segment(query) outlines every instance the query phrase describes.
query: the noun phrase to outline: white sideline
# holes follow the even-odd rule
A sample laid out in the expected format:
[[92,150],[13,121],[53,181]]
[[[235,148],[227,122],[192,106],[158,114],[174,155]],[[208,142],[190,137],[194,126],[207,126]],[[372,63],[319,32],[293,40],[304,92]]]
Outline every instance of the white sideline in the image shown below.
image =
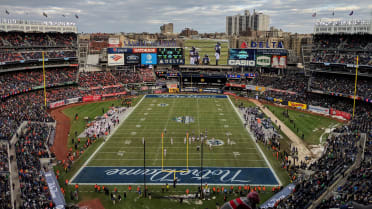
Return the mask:
[[88,159],[73,176],[69,182],[70,186],[71,185],[73,184],[71,183],[83,169],[83,168],[87,166],[87,165],[93,158],[103,146],[111,137],[122,124],[132,113],[139,105],[143,100],[146,96],[143,96],[141,100],[131,109],[129,109],[127,113],[124,117],[109,135],[106,140],[106,141],[101,144],[93,153]]
[[[256,146],[262,156],[267,164],[274,175],[276,179],[281,187],[282,183],[276,174],[270,163],[267,159],[265,155],[259,146],[255,141],[254,138],[255,138],[251,132],[250,131],[248,127],[246,128],[245,128],[251,137],[250,137],[253,142]],[[244,123],[244,121],[243,116],[235,106],[231,100],[229,96],[227,96],[227,97],[235,111],[240,119],[241,119],[242,123],[243,125]]]

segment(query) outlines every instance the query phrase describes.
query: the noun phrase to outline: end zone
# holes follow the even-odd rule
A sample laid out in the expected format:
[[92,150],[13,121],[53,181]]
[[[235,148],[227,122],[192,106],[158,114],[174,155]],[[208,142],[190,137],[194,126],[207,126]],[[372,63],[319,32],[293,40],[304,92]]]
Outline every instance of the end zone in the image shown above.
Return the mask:
[[[160,167],[146,167],[146,171],[141,167],[102,167],[96,166],[92,167],[88,166],[83,168],[81,172],[71,181],[72,184],[91,185],[97,184],[108,185],[129,185],[142,184],[145,173],[147,185],[162,185],[166,183],[172,183],[174,179],[174,172],[166,172]],[[202,179],[204,183],[215,185],[247,185],[274,186],[278,186],[279,184],[270,168],[258,167],[251,167],[247,168],[239,167],[208,167],[203,168]],[[186,171],[186,167],[177,167],[177,170],[186,172],[177,172],[177,181],[179,185],[200,185],[201,176],[200,167],[190,167]],[[174,168],[169,168],[169,171],[176,169]]]

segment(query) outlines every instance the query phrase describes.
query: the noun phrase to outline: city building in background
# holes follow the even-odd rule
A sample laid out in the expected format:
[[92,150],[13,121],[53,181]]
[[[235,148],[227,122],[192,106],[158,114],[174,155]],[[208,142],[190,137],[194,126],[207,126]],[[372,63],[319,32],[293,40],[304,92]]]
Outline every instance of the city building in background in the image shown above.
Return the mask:
[[252,14],[247,10],[245,10],[243,15],[238,14],[233,16],[227,16],[226,19],[226,34],[230,36],[231,35],[244,35],[249,32],[252,31],[267,31],[269,30],[270,20],[270,16],[266,15],[261,12],[257,12],[254,10]]
[[160,25],[160,30],[162,34],[173,34],[173,23],[169,23],[167,24],[163,24],[161,27]]

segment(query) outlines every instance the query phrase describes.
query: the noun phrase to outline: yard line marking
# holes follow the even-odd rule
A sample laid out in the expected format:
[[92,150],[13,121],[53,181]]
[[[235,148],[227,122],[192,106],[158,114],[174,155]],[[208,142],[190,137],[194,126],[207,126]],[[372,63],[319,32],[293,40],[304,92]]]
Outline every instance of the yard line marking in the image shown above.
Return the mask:
[[[126,115],[125,114],[123,119],[122,120],[121,118],[119,123],[109,135],[106,140],[106,142],[110,140],[113,134],[126,120],[133,112],[142,102],[146,96],[143,96],[141,99],[132,109],[128,108],[127,111],[128,111]],[[84,163],[80,168],[72,177],[70,181],[71,182],[73,182],[73,181],[82,170],[84,167],[88,165],[88,164],[94,157],[105,144],[105,142],[102,142],[100,145],[93,153]],[[68,183],[70,184],[72,183]]]
[[[222,153],[216,152],[207,152],[202,154],[210,155],[214,155],[227,154],[231,154],[231,152],[226,152]],[[105,154],[116,154],[120,152],[123,152],[127,154],[132,153],[139,153],[137,152],[131,152],[123,151],[120,151],[116,152],[99,152],[98,154],[102,153]],[[167,152],[167,154],[170,153],[169,154],[174,155],[181,154],[179,155],[184,155],[184,153],[175,152]],[[258,153],[241,153],[242,154],[237,154],[240,155],[255,155]],[[200,155],[200,153],[189,153],[189,155]],[[158,153],[156,152],[145,152],[150,154],[153,153]],[[234,153],[238,153],[240,152],[233,152],[233,154],[235,155]]]
[[[108,161],[106,160],[113,161],[136,161],[138,160],[143,161],[143,158],[124,159],[119,159],[115,158],[115,159],[106,158],[102,159],[99,158],[91,160],[94,161]],[[226,161],[226,158],[217,159],[215,158],[213,159],[203,159],[203,161]],[[177,159],[173,158],[171,159],[166,159],[166,161],[185,161],[187,160],[183,158]],[[249,162],[256,162],[260,161],[264,162],[266,160],[246,160],[242,159],[238,161]],[[145,160],[154,161],[161,161],[161,159],[150,158]],[[200,159],[189,159],[189,161],[200,161]],[[110,167],[112,167],[111,165]]]
[[238,152],[233,152],[234,158],[235,158],[241,154]]
[[[128,146],[114,146],[110,147],[106,147],[102,149],[111,149],[109,150],[121,148],[134,149],[143,149],[143,146],[134,146],[136,147]],[[256,150],[256,148],[243,148],[245,147],[241,148],[240,146],[236,146],[238,147],[235,147],[235,150],[239,149],[240,150],[245,150],[249,149],[252,150]],[[213,149],[224,149],[227,147],[219,146],[214,146]],[[171,149],[185,149],[185,147],[176,147],[172,146]],[[194,148],[196,149],[196,144],[195,147],[191,147],[191,149]]]

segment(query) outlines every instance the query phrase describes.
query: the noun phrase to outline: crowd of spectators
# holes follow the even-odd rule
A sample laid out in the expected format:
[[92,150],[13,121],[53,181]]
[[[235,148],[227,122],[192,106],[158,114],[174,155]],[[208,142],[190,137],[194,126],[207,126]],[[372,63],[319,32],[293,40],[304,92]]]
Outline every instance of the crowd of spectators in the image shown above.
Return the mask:
[[359,134],[348,133],[331,137],[327,140],[324,154],[320,159],[312,164],[307,168],[313,172],[310,176],[296,182],[295,188],[291,194],[286,198],[276,203],[274,208],[281,209],[294,209],[301,208],[306,209],[318,198],[340,177],[344,175],[346,171],[355,161],[358,150],[357,142],[358,142],[360,138]]
[[[344,94],[349,95],[354,95],[355,82],[355,78],[352,76],[349,77],[337,75],[328,75],[322,74],[320,75],[312,76],[310,88],[313,90],[319,90],[324,91]],[[364,78],[359,76],[357,83],[357,95],[366,98],[372,98],[372,79]]]
[[349,64],[356,64],[356,56],[359,56],[359,65],[372,65],[372,55],[370,52],[372,48],[372,35],[366,34],[360,34],[348,35],[344,34],[340,35],[321,35],[314,35],[314,44],[312,58],[312,62],[317,63],[326,63]]
[[152,69],[143,68],[142,70],[142,68],[140,69],[139,70],[140,77],[142,77],[142,81],[145,82],[155,82],[155,77],[154,73]]
[[[36,51],[18,52],[10,51],[8,52],[1,52],[0,57],[0,63],[5,62],[27,61],[33,60],[37,60],[42,59],[42,52],[40,51]],[[78,55],[76,55],[76,51],[66,50],[56,50],[52,51],[46,51],[43,58],[47,59],[68,58],[74,58]]]
[[372,165],[370,161],[368,162],[362,162],[360,166],[356,170],[355,168],[347,178],[345,184],[339,186],[336,191],[335,195],[333,195],[328,199],[323,200],[317,209],[340,208],[349,208],[356,205],[355,203],[363,205],[370,205],[372,202],[372,197],[371,190],[372,186],[371,182],[372,176]]
[[0,143],[0,172],[8,172],[9,170],[9,165],[8,152],[8,148],[6,144],[4,143]]
[[10,187],[9,174],[0,174],[0,208],[5,209],[12,209],[11,198],[11,191]]
[[9,140],[23,121],[32,121],[49,122],[53,121],[52,117],[48,114],[43,104],[44,98],[41,90],[36,92],[30,92],[11,97],[1,102],[0,121],[0,139]]
[[59,46],[66,47],[72,47],[77,45],[77,35],[73,33],[34,33],[12,32],[0,32],[0,47],[4,46],[7,47],[61,47]]
[[308,82],[308,78],[307,76],[306,78],[304,74],[290,74],[283,76],[279,76],[276,74],[259,74],[257,73],[255,78],[253,80],[252,85],[255,85],[269,87],[277,89],[293,91],[294,92],[303,92],[306,90]]
[[368,34],[355,34],[351,35],[343,34],[338,34],[340,35],[334,34],[330,35],[324,34],[319,34],[314,36],[314,50],[322,50],[326,49],[335,50],[339,49],[364,50],[368,50],[372,49],[371,40],[372,42],[372,35]]
[[46,169],[41,166],[40,159],[50,157],[46,145],[46,141],[50,132],[50,129],[47,125],[43,124],[28,123],[24,131],[20,135],[15,145],[17,165],[18,169],[21,192],[22,205],[19,207],[23,209],[46,208],[51,209],[54,207],[49,190],[43,174]]
[[114,85],[118,84],[118,80],[116,76],[113,76],[111,72],[99,71],[95,71],[97,72],[84,72],[80,73],[79,78],[79,86],[84,87],[90,87],[107,86]]
[[[33,87],[40,86],[44,86],[43,79],[43,72],[40,68],[36,70],[23,71],[19,71],[4,73],[0,73],[0,95],[2,96],[10,94],[19,91],[29,90]],[[76,82],[77,76],[77,68],[47,68],[45,76],[46,78],[45,83],[46,81],[46,86],[53,86],[57,84],[62,84],[68,82]]]
[[11,203],[11,193],[9,175],[9,163],[8,152],[8,148],[7,144],[3,143],[0,143],[0,208],[5,209],[10,209],[12,208]]
[[141,79],[138,73],[130,70],[131,71],[111,71],[112,75],[121,83],[125,84],[132,83],[137,83],[141,82]]
[[113,86],[111,85],[124,84],[134,83],[147,82],[155,82],[155,75],[151,69],[139,69],[139,72],[130,71],[126,70],[126,71],[119,70],[113,71],[84,72],[79,74],[79,86],[87,88],[96,87]]

